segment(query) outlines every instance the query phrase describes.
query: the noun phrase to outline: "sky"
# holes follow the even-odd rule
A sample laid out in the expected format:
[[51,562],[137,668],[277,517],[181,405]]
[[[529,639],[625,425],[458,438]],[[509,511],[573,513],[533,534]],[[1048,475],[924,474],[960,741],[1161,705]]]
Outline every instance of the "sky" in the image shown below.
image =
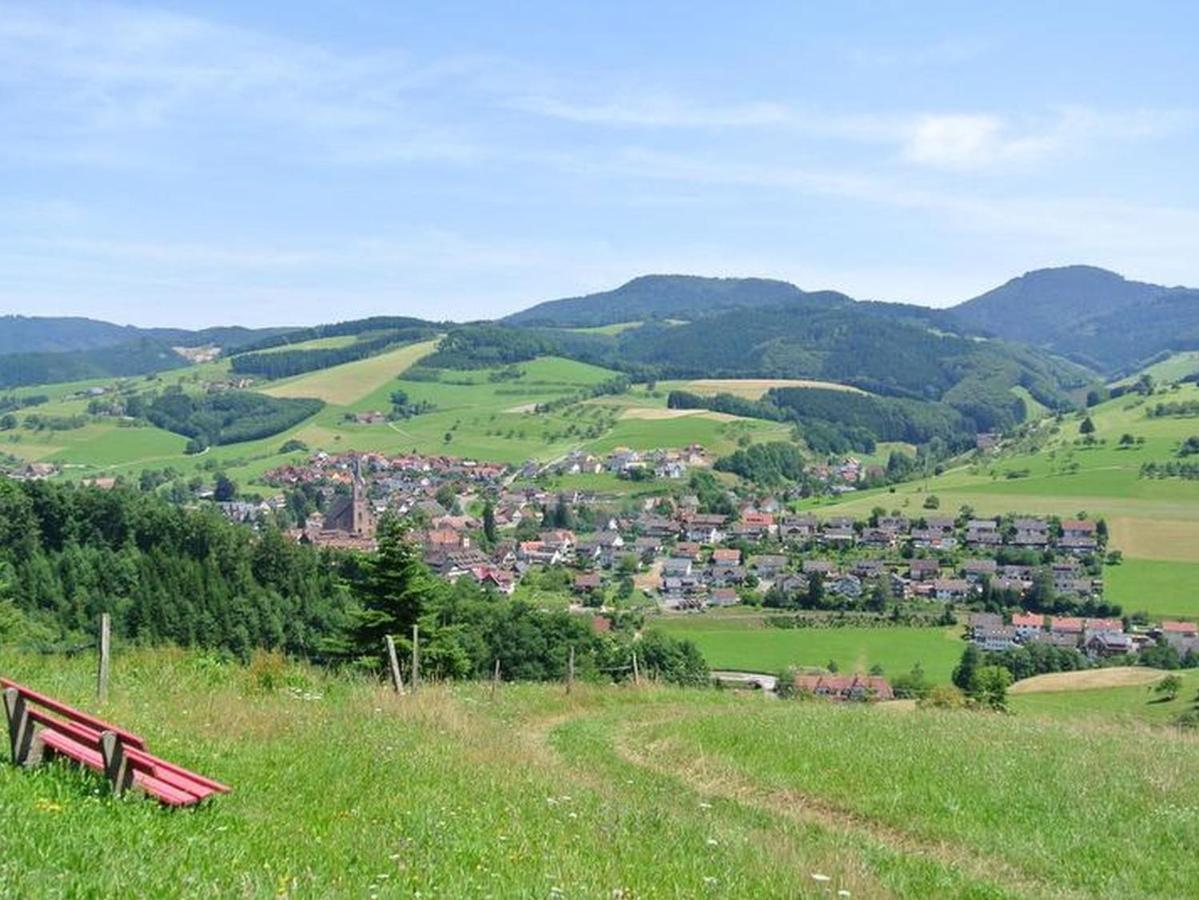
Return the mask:
[[859,297],[939,306],[961,301],[1034,268],[1084,262],[1157,283],[1199,285],[1199,3],[753,2],[363,2],[56,3],[0,1],[0,314],[80,315],[142,325],[307,324],[386,314],[462,320],[495,317],[547,299],[609,289],[646,272],[773,277]]

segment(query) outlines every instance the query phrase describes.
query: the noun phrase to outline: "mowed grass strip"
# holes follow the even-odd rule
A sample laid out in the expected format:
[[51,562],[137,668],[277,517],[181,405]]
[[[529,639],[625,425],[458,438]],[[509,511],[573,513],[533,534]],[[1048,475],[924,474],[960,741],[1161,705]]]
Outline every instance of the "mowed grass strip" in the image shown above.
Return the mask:
[[436,349],[438,341],[432,340],[405,346],[368,358],[304,374],[266,387],[261,392],[278,397],[314,397],[336,405],[350,405],[373,392],[383,385],[395,379],[404,371]]

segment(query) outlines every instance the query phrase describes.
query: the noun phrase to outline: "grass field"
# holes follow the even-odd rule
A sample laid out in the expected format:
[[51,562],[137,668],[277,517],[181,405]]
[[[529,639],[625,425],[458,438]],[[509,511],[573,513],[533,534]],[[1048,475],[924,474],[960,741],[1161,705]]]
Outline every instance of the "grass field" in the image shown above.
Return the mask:
[[[0,816],[8,823],[0,863],[0,893],[11,896],[559,897],[915,897],[1186,896],[1199,877],[1198,742],[1166,730],[1102,729],[1033,717],[918,711],[892,716],[880,708],[777,702],[727,692],[577,685],[569,695],[559,686],[433,686],[409,698],[304,668],[258,666],[269,678],[190,654],[140,651],[116,656],[111,701],[97,712],[144,734],[158,753],[232,785],[234,791],[195,811],[168,812],[137,796],[113,799],[99,778],[56,763],[29,772],[0,764]],[[4,673],[90,710],[91,660],[9,657]]]
[[788,666],[824,666],[832,659],[841,671],[866,673],[874,665],[881,665],[887,675],[895,676],[909,671],[919,662],[929,678],[936,682],[947,682],[964,649],[960,628],[862,627],[788,629],[763,626],[753,617],[731,621],[720,617],[694,615],[664,617],[660,623],[665,630],[694,640],[713,668],[775,673]]
[[1133,559],[1126,559],[1122,565],[1105,567],[1105,595],[1130,611],[1144,610],[1155,616],[1194,618],[1199,615],[1199,562],[1185,562]]
[[701,395],[711,395],[726,393],[750,399],[759,399],[770,389],[788,387],[813,388],[844,391],[861,394],[867,393],[859,388],[834,382],[799,379],[698,379],[680,384],[682,390]]
[[404,346],[369,358],[307,373],[268,386],[263,392],[276,397],[314,397],[332,404],[347,406],[356,403],[398,377],[420,359],[436,350],[437,341],[433,340]]
[[1015,684],[1009,696],[1009,707],[1016,715],[1043,717],[1057,721],[1076,720],[1098,723],[1166,725],[1193,704],[1199,691],[1199,673],[1189,670],[1174,673],[1182,677],[1183,687],[1174,700],[1165,700],[1150,689],[1164,674],[1155,670],[1135,670],[1141,679],[1129,678],[1133,683],[1088,687],[1085,680],[1063,689],[1053,690],[1064,685],[1042,680],[1058,678],[1062,675],[1101,676],[1110,669],[1093,672],[1062,673],[1058,676],[1044,676]]

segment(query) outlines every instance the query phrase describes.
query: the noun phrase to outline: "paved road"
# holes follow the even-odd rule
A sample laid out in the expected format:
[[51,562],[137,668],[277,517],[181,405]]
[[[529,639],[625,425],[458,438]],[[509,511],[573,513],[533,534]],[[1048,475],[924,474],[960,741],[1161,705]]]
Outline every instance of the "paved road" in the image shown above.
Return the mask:
[[711,674],[713,679],[731,687],[756,688],[769,692],[774,692],[777,685],[777,676],[760,673],[722,670],[714,670]]

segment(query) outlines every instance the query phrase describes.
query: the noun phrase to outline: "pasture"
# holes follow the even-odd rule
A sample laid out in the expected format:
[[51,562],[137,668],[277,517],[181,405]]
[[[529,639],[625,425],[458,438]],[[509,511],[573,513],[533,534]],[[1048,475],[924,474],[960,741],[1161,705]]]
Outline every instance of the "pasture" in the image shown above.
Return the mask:
[[888,677],[907,673],[919,662],[930,681],[947,682],[965,647],[961,627],[881,627],[779,628],[762,625],[760,617],[729,619],[718,616],[696,615],[668,615],[659,620],[662,628],[671,633],[694,640],[713,668],[775,673],[789,666],[823,667],[833,660],[840,672],[865,674],[875,665],[881,666]]
[[803,379],[699,379],[681,383],[677,386],[682,390],[701,395],[708,396],[725,393],[749,399],[759,399],[772,389],[790,387],[845,391],[864,395],[868,392],[852,386],[834,382]]
[[347,406],[352,405],[398,377],[420,359],[436,350],[437,340],[432,340],[403,346],[365,359],[307,373],[277,382],[263,389],[263,393],[279,397],[314,397],[336,405]]
[[159,897],[209,896],[642,897],[909,897],[1186,896],[1198,877],[1199,742],[1164,729],[1094,728],[1092,723],[966,712],[912,711],[896,716],[879,707],[772,701],[730,692],[577,684],[568,695],[560,685],[433,685],[402,699],[372,683],[261,657],[248,669],[190,652],[136,651],[116,655],[111,700],[100,709],[90,700],[93,667],[87,658],[6,656],[4,673],[140,732],[171,760],[229,783],[234,792],[193,811],[169,812],[134,794],[115,800],[99,777],[56,763],[31,771],[0,764],[0,816],[10,823],[0,864],[0,887],[13,896],[138,894]]

